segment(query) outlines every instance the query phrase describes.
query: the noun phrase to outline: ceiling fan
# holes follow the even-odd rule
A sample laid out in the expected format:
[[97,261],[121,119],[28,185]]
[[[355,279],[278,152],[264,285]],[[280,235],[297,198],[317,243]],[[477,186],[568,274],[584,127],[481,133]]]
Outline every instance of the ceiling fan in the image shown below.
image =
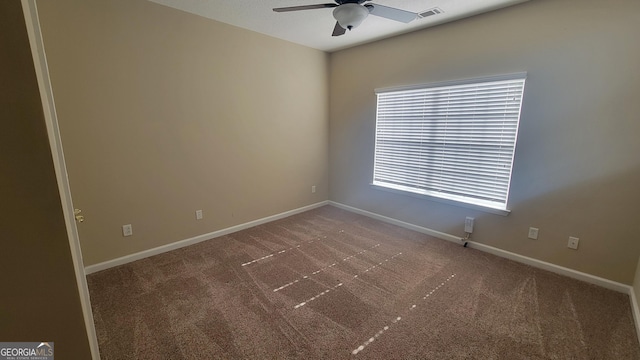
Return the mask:
[[333,31],[332,36],[339,36],[345,34],[346,30],[351,30],[361,24],[364,19],[370,14],[381,17],[401,22],[408,23],[417,18],[418,14],[413,12],[371,3],[363,4],[372,0],[335,0],[335,3],[316,4],[310,5],[275,8],[272,11],[279,12],[283,12],[318,9],[329,8],[334,8],[333,15],[336,20],[336,24]]

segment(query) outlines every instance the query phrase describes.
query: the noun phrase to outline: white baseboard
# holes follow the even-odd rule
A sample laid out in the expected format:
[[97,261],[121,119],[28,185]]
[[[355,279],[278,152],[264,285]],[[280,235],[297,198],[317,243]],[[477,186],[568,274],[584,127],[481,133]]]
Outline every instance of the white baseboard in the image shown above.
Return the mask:
[[[628,294],[633,292],[631,286],[606,279],[585,273],[557,265],[521,255],[476,242],[468,241],[468,247],[472,248],[521,263],[569,277],[616,291]],[[463,245],[464,243],[462,238],[449,234],[397,220],[392,218],[353,207],[332,201],[328,201],[330,205],[379,220],[432,236],[437,238],[454,242]]]
[[392,218],[346,205],[332,201],[327,202],[333,206],[355,213],[405,228],[441,239],[463,244],[460,237],[419,226]]
[[635,324],[637,337],[640,345],[640,309],[638,306],[638,301],[634,290],[631,286],[629,295],[630,295],[631,306]]
[[87,275],[110,268],[128,263],[184,247],[239,231],[256,226],[277,220],[317,208],[329,204],[328,200],[313,204],[281,213],[252,221],[209,233],[200,235],[161,246],[121,257],[85,267],[85,272]]
[[632,290],[631,286],[606,279],[561,266],[507,251],[483,244],[475,242],[469,242],[467,247],[469,247],[501,257],[505,258],[537,268],[545,270],[602,287],[622,293],[629,294]]

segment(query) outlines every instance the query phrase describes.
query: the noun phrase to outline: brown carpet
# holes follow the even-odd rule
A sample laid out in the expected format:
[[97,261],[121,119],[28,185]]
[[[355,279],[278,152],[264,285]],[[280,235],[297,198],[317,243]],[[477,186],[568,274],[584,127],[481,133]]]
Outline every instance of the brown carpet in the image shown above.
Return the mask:
[[628,296],[497,257],[328,206],[308,212],[90,275],[88,280],[102,359],[501,359],[640,359],[640,353]]

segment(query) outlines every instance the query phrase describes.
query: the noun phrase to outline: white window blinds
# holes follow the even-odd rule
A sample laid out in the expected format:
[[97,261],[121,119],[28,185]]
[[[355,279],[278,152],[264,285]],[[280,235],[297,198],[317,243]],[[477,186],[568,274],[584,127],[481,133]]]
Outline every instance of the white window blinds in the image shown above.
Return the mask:
[[429,85],[419,88],[395,90],[378,90],[374,169],[373,184],[384,187],[463,202],[502,210],[506,208],[526,73],[487,79],[445,84]]

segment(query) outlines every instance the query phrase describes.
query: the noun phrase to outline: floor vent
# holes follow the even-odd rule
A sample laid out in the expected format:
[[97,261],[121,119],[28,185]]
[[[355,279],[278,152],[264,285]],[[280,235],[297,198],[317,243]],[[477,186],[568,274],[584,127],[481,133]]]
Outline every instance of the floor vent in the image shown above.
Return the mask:
[[436,8],[429,9],[419,13],[419,18],[423,18],[439,14],[443,13],[443,10],[439,8],[436,7]]

